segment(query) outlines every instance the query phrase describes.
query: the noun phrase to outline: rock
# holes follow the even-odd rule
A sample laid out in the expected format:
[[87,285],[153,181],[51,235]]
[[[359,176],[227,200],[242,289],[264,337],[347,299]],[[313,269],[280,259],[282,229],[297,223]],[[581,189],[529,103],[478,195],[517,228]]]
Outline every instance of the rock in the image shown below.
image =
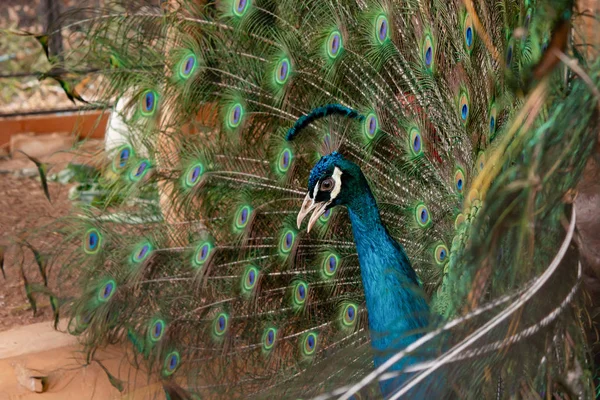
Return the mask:
[[44,383],[45,377],[35,376],[34,377],[30,377],[30,381],[34,391],[37,393],[42,393],[45,391],[45,387]]
[[48,384],[48,380],[47,376],[43,376],[40,372],[30,369],[19,363],[13,365],[15,375],[19,384],[28,390],[38,393],[43,393],[47,388]]

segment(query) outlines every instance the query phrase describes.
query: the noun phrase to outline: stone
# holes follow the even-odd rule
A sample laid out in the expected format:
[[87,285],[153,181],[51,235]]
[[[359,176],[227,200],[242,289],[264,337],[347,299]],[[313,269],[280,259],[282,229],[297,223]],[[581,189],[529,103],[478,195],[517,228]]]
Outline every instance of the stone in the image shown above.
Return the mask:
[[28,368],[21,363],[17,363],[13,365],[15,374],[17,378],[17,382],[22,386],[28,390],[32,392],[39,393],[43,393],[47,388],[47,383],[48,379],[39,372]]

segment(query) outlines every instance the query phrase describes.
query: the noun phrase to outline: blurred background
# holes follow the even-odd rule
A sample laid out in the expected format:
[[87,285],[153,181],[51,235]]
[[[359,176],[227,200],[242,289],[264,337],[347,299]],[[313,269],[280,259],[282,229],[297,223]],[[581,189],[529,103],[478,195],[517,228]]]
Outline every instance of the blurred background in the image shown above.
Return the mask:
[[[48,69],[48,62],[39,45],[28,37],[3,34],[0,38],[0,79],[2,79],[0,89],[0,112],[3,116],[52,110],[68,109],[75,107],[66,97],[58,85],[50,80],[38,81],[39,72]],[[47,26],[56,26],[59,14],[80,2],[69,0],[3,0],[0,9],[0,29],[21,30],[32,32],[43,32]],[[50,44],[50,54],[56,54],[63,50],[65,43],[62,33],[58,31]],[[97,0],[98,6],[101,0]]]

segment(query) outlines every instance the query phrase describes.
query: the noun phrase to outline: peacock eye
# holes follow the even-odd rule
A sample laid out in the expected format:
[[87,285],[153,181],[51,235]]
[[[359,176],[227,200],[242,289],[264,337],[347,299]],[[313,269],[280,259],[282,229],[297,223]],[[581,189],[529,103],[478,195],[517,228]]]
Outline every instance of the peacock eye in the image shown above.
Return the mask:
[[327,192],[332,191],[335,185],[335,181],[331,178],[327,178],[321,183],[320,188],[321,191],[325,191]]

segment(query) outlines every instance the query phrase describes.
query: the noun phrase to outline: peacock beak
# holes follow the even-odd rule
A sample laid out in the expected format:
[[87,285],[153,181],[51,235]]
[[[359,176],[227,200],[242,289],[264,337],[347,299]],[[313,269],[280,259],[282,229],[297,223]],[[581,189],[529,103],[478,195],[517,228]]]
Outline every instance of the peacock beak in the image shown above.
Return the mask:
[[309,232],[317,220],[321,215],[325,213],[326,209],[330,202],[323,202],[315,203],[308,193],[303,202],[301,209],[298,214],[297,219],[297,225],[299,230],[302,222],[309,213],[314,210],[314,211],[309,220],[307,228],[307,232]]

